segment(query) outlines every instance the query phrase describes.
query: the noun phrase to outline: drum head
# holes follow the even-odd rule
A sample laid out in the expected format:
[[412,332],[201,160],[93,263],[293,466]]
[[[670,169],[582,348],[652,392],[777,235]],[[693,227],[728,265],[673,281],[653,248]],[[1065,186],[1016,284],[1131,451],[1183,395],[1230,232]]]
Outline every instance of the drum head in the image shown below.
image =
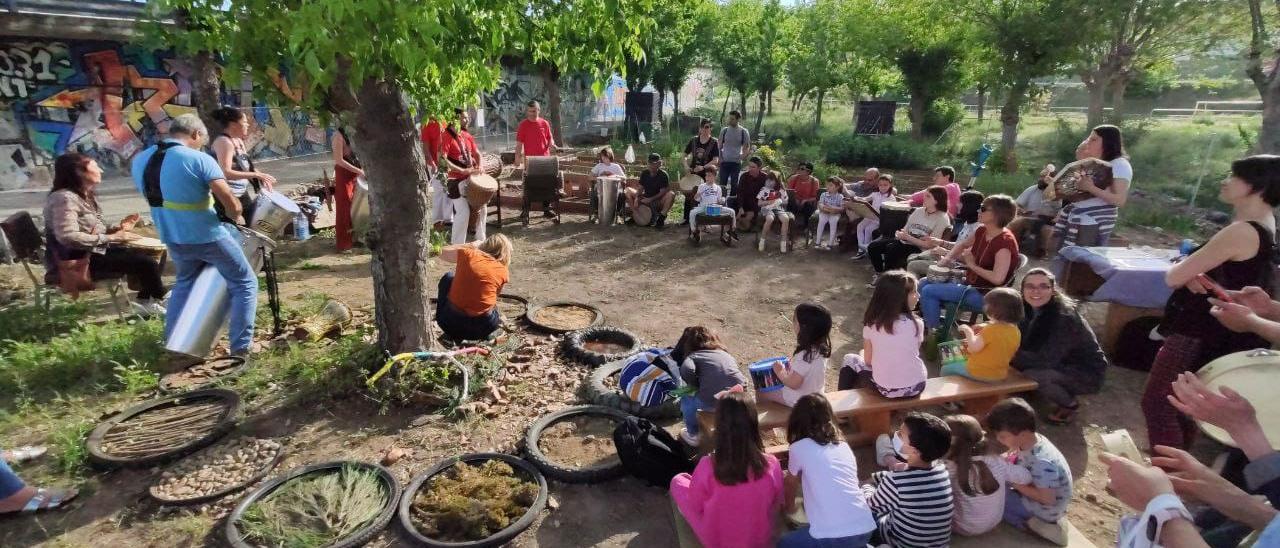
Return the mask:
[[632,216],[635,224],[642,226],[648,225],[653,220],[653,209],[649,206],[645,204],[638,204],[633,211]]
[[682,177],[678,180],[676,185],[679,190],[684,191],[693,191],[703,182],[703,178],[693,174],[689,174]]
[[[1268,438],[1276,449],[1280,449],[1280,400],[1274,397],[1274,384],[1280,377],[1280,352],[1267,349],[1256,350],[1233,353],[1214,360],[1202,368],[1196,375],[1215,393],[1222,387],[1232,388],[1255,407],[1257,418]],[[1199,422],[1199,426],[1208,436],[1225,445],[1236,446],[1227,432],[1210,424]]]
[[482,173],[470,175],[469,184],[474,185],[476,188],[491,191],[496,191],[498,187],[497,180],[487,174]]
[[852,212],[862,218],[871,219],[878,219],[880,214],[867,203],[859,200],[856,200],[850,203]]
[[553,176],[560,171],[559,162],[559,158],[555,156],[531,156],[526,158],[526,176]]
[[301,211],[300,207],[291,199],[281,193],[274,191],[269,191],[263,190],[262,197],[278,207],[286,211],[295,215]]
[[158,239],[149,237],[139,237],[126,243],[127,247],[146,249],[163,249],[166,247],[164,243]]

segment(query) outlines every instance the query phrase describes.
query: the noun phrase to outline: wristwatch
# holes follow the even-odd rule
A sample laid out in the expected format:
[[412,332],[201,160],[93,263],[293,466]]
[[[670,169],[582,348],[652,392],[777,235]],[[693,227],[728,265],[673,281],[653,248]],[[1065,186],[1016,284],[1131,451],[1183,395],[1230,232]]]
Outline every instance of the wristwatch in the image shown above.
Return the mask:
[[1147,539],[1154,545],[1158,545],[1163,525],[1169,521],[1176,519],[1182,519],[1193,521],[1192,516],[1178,497],[1170,492],[1153,498],[1148,504],[1143,515],[1149,516],[1145,525]]

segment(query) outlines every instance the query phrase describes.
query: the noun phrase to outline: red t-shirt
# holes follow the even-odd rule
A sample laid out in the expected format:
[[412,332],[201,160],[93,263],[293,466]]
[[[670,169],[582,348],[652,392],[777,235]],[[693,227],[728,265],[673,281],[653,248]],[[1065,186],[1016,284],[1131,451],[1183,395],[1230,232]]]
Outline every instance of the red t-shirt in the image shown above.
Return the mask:
[[[970,250],[974,256],[976,265],[984,269],[991,270],[995,265],[995,258],[998,251],[1005,248],[1010,251],[1010,260],[1009,269],[1005,279],[1001,285],[1008,282],[1014,275],[1018,265],[1019,247],[1016,237],[1007,228],[990,240],[986,240],[986,226],[981,226],[974,232],[974,243]],[[991,288],[997,286],[969,269],[966,273],[966,280],[970,286],[985,288]]]
[[[462,167],[478,167],[482,160],[474,139],[469,133],[463,130],[458,130],[456,139],[446,130],[440,133],[441,144],[440,149],[448,160]],[[467,178],[470,174],[465,171],[459,171],[450,169],[447,176],[452,180],[459,180]]]
[[421,140],[427,150],[427,161],[428,165],[435,165],[437,160],[436,155],[439,147],[441,134],[443,133],[443,126],[436,120],[432,119],[421,128]]
[[516,140],[523,145],[524,156],[548,156],[553,138],[551,127],[548,121],[543,118],[539,118],[535,121],[531,121],[526,118],[519,123],[516,134]]
[[817,180],[811,176],[803,176],[798,174],[792,176],[788,181],[787,188],[795,191],[797,201],[816,200],[819,190],[819,184]]
[[507,266],[486,253],[474,248],[467,247],[458,250],[455,275],[447,298],[451,304],[466,315],[474,317],[489,312],[496,304],[501,289],[509,281],[509,272]]

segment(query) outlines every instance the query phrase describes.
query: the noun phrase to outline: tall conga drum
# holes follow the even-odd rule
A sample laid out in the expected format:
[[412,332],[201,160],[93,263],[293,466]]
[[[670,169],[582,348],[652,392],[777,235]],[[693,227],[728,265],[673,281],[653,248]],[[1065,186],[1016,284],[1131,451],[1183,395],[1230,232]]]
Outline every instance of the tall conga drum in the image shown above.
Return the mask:
[[470,176],[465,187],[465,194],[470,210],[470,228],[475,227],[477,222],[485,222],[487,217],[485,207],[499,188],[497,180],[485,173],[477,173]]
[[907,202],[885,202],[881,204],[879,213],[880,223],[878,230],[882,237],[893,237],[894,234],[905,227],[912,208]]

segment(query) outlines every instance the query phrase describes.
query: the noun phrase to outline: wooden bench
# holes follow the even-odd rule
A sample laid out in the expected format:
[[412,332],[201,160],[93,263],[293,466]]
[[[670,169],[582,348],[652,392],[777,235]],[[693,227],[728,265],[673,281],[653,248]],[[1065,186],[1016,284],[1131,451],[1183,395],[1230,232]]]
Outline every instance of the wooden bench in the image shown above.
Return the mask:
[[[892,412],[940,405],[949,402],[964,404],[963,412],[982,419],[996,403],[1011,395],[1033,391],[1037,388],[1036,382],[1011,369],[1009,377],[1002,381],[987,383],[956,376],[947,376],[928,379],[924,390],[918,398],[894,399],[883,398],[874,388],[866,388],[825,393],[837,419],[852,422],[857,431],[846,439],[851,446],[870,445],[879,435],[892,433]],[[758,421],[762,433],[777,428],[786,428],[792,408],[770,401],[757,401]],[[700,451],[709,453],[714,447],[714,412],[700,411],[697,417],[701,428]]]

